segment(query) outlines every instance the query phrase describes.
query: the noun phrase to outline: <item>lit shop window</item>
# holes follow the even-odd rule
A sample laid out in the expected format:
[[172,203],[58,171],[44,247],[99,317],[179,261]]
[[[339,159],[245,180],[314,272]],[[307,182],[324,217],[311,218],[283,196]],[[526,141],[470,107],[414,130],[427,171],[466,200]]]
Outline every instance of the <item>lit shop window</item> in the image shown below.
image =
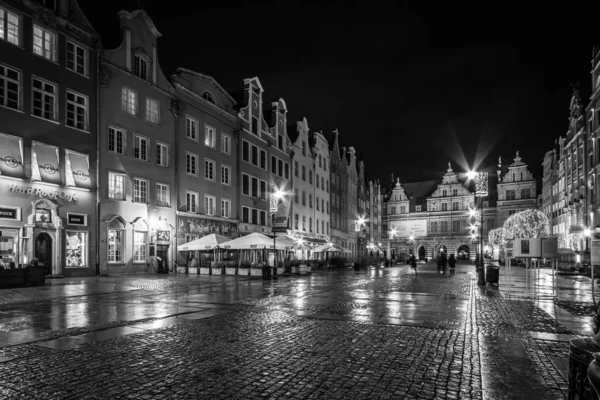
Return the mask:
[[135,231],[134,234],[134,262],[145,262],[147,257],[147,242],[146,244],[147,232]]
[[66,252],[65,256],[66,260],[66,267],[70,268],[85,267],[87,266],[88,253],[87,232],[67,231],[66,234]]
[[124,241],[123,243],[124,235],[124,230],[108,230],[108,262],[114,263],[118,263],[123,262],[123,255]]

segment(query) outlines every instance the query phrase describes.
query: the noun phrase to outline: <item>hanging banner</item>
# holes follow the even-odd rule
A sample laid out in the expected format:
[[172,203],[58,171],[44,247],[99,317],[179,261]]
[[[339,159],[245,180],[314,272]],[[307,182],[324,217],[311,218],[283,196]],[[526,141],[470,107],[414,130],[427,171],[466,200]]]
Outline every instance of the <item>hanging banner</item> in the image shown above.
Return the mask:
[[396,231],[393,237],[402,238],[407,238],[411,236],[416,237],[414,238],[427,236],[427,219],[419,219],[417,220],[412,220],[392,222],[390,225],[392,230]]

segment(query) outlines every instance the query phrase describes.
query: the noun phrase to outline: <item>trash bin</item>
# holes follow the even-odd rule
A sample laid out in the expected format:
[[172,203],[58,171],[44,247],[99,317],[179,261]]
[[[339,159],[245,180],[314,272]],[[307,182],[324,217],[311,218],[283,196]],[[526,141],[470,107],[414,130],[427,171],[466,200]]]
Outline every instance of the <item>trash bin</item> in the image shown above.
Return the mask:
[[492,285],[498,285],[499,283],[499,267],[494,265],[488,265],[486,268],[486,283]]

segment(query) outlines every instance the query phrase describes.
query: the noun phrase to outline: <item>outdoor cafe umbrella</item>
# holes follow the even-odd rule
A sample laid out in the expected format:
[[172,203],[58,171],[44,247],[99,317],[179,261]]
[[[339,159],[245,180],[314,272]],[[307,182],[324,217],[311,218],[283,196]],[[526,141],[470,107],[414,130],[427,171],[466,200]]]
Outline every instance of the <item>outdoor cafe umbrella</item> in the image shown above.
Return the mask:
[[258,233],[251,233],[251,234],[234,239],[223,244],[219,246],[221,248],[234,250],[253,249],[262,249],[266,248],[271,249],[273,248],[273,239],[265,235]]
[[232,240],[219,234],[211,234],[200,238],[177,246],[177,251],[187,251],[206,250],[210,250],[214,249],[221,244]]
[[349,250],[333,244],[325,244],[313,249],[313,252],[337,252],[350,253],[350,251]]

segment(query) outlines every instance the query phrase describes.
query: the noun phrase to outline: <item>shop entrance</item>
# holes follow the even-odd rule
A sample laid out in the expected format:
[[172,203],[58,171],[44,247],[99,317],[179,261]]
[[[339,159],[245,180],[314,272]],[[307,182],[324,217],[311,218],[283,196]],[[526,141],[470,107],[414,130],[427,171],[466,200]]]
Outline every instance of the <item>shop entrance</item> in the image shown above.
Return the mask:
[[50,236],[46,233],[41,233],[36,237],[35,244],[35,256],[38,260],[40,266],[44,267],[44,271],[46,275],[52,275],[52,240]]
[[157,245],[156,253],[157,259],[157,268],[159,273],[168,273],[169,269],[169,262],[168,255],[169,245]]

